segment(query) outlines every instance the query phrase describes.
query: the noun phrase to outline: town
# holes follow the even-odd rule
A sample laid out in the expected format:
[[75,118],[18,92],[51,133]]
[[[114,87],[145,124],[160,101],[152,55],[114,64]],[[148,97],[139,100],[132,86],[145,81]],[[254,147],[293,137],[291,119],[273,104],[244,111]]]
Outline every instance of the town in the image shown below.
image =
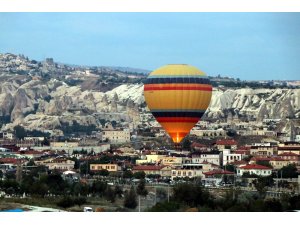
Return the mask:
[[[252,121],[245,122],[234,116],[229,116],[226,122],[199,121],[183,141],[180,147],[173,145],[170,138],[148,112],[134,115],[130,123],[115,123],[107,122],[96,131],[88,132],[76,132],[69,136],[58,136],[36,131],[27,131],[22,126],[18,126],[11,132],[0,132],[0,195],[7,200],[23,202],[27,199],[36,197],[43,198],[54,198],[59,195],[61,200],[55,204],[57,208],[82,211],[82,207],[71,209],[73,205],[87,205],[92,210],[101,211],[122,210],[155,210],[158,204],[171,201],[176,194],[174,189],[179,185],[190,185],[201,188],[216,198],[226,198],[229,192],[235,194],[256,194],[272,201],[288,196],[292,198],[299,195],[300,191],[300,127],[295,125],[290,133],[275,132],[272,128],[282,120],[278,119],[265,119],[261,122]],[[119,197],[118,204],[107,208],[104,204],[88,202],[94,196],[103,197],[113,205]],[[296,119],[286,119],[294,124],[298,124]],[[277,210],[281,211],[285,208],[280,206]],[[293,205],[284,209],[292,210]],[[73,200],[68,196],[77,196]],[[34,136],[29,134],[41,134]]]

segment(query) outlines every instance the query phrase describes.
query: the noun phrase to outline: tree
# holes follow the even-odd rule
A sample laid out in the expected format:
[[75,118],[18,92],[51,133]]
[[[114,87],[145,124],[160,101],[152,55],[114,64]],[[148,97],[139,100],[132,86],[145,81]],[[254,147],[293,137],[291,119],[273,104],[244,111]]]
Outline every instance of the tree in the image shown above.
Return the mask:
[[105,182],[99,181],[95,181],[92,186],[91,189],[92,193],[93,193],[99,196],[103,196],[107,187],[107,184]]
[[105,195],[106,199],[112,203],[116,202],[115,201],[116,194],[115,193],[112,189],[110,185],[108,185],[106,190]]
[[117,195],[120,199],[122,196],[123,192],[122,188],[118,185],[116,185],[114,190],[116,197]]
[[132,171],[128,170],[127,170],[123,172],[123,178],[132,178],[133,176],[133,175]]
[[14,127],[14,131],[17,138],[20,139],[24,139],[24,136],[25,138],[27,134],[26,131],[22,126],[18,125]]
[[136,208],[137,204],[137,200],[136,197],[137,197],[133,186],[132,185],[130,191],[125,193],[124,206],[124,207],[133,209]]
[[145,173],[144,171],[141,171],[134,173],[133,176],[135,179],[144,179],[146,174]]
[[285,178],[297,178],[298,176],[298,174],[296,166],[293,164],[288,165],[283,167],[281,167],[283,168],[278,171],[278,175],[281,175],[282,172],[282,177]]
[[43,141],[40,143],[44,146],[50,146],[50,141],[45,137]]
[[186,150],[190,151],[191,149],[191,142],[189,138],[187,137],[185,138],[184,139],[182,144],[182,148],[185,150]]
[[57,206],[64,208],[68,208],[74,206],[74,201],[71,197],[67,196],[65,196],[57,202]]
[[101,169],[103,170],[100,170],[97,174],[101,176],[105,176],[105,177],[109,175],[109,171],[105,169]]
[[79,206],[79,207],[87,202],[85,197],[79,196],[81,197],[78,197],[74,198],[73,202],[74,204]]
[[201,186],[194,185],[194,184],[185,183],[183,184],[179,184],[173,187],[173,197],[175,201],[184,203],[191,207],[200,206],[209,203],[210,199],[210,194],[205,190],[201,188]]
[[265,177],[261,177],[261,176],[259,177],[255,180],[253,182],[256,189],[259,193],[261,197],[264,197],[267,190],[267,186],[272,186],[274,183],[274,181],[272,177],[271,176]]
[[142,196],[146,196],[148,193],[148,192],[145,188],[145,179],[141,179],[139,182],[138,186],[137,187],[137,194]]
[[264,166],[271,168],[272,168],[272,166],[268,161],[258,160],[256,163],[256,164]]

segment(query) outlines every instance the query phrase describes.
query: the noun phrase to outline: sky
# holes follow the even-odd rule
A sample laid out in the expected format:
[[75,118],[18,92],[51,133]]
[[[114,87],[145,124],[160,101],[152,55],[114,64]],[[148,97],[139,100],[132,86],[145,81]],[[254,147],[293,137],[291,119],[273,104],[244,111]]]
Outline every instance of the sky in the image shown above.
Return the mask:
[[300,13],[162,13],[102,13],[0,13],[0,53],[6,53],[23,54],[31,59],[40,60],[51,57],[57,62],[80,65],[101,66],[122,66],[149,70],[153,70],[165,64],[186,63],[197,67],[211,76],[221,75],[248,80],[300,80]]

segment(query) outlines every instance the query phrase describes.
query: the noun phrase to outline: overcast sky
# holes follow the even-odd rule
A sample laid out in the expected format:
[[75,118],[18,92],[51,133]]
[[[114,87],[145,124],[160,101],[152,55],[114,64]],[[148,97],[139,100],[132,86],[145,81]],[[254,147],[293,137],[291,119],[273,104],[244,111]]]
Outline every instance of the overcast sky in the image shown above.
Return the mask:
[[155,69],[165,64],[184,63],[193,65],[210,75],[225,75],[246,80],[271,80],[275,79],[290,80],[300,79],[300,13],[0,13],[0,53],[8,53],[23,54],[32,59],[41,60],[48,57],[53,57],[55,61],[72,64],[100,66],[123,66],[151,70]]

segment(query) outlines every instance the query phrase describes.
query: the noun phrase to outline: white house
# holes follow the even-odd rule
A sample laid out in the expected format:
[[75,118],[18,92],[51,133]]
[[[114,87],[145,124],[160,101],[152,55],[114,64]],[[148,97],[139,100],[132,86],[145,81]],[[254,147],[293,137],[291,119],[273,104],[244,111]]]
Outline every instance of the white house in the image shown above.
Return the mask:
[[221,161],[221,157],[219,153],[211,153],[207,152],[209,153],[202,153],[199,155],[192,155],[192,163],[199,163],[208,162],[213,164],[220,165]]
[[233,162],[242,160],[243,155],[242,154],[232,153],[230,149],[223,149],[222,153],[222,157],[223,165],[226,165]]
[[248,165],[237,168],[237,176],[243,176],[244,173],[254,174],[260,176],[270,176],[272,173],[272,168],[271,168],[264,166],[256,164],[248,164]]

